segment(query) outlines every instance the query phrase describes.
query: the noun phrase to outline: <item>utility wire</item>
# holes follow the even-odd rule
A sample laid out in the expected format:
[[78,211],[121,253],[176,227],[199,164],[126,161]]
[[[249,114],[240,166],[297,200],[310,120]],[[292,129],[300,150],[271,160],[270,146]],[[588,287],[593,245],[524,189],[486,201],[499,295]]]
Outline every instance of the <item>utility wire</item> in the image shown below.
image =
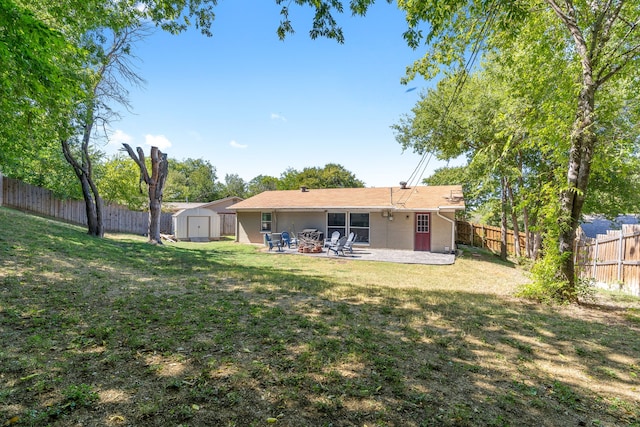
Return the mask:
[[[465,63],[461,74],[459,74],[454,91],[449,101],[445,107],[441,120],[443,125],[447,120],[452,106],[459,96],[473,66],[474,66],[480,52],[480,44],[486,33],[493,23],[497,14],[497,6],[493,1],[487,17],[483,24],[480,31],[480,35],[475,42],[470,56]],[[419,184],[433,155],[433,151],[425,150],[419,162],[406,182],[409,187]],[[413,193],[408,191],[404,197],[404,201],[402,195],[396,204],[402,204],[406,203]]]

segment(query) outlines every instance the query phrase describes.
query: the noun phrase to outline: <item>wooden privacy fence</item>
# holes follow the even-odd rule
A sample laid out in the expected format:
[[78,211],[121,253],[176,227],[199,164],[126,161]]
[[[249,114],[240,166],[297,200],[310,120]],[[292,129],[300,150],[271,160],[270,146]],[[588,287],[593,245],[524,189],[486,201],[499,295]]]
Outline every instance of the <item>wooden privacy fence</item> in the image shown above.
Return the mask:
[[[22,182],[18,180],[0,176],[2,184],[2,196],[0,204],[8,207],[58,219],[67,222],[80,225],[87,225],[86,209],[84,201],[70,200],[62,200],[55,198],[51,191]],[[148,233],[149,214],[145,212],[136,212],[117,206],[104,204],[103,209],[104,229],[108,232],[122,232],[142,235]],[[172,234],[172,213],[162,213],[160,227],[162,233]]]
[[[502,241],[501,232],[501,228],[491,226],[476,224],[465,221],[458,220],[456,223],[456,241],[466,245],[488,249],[496,253],[500,253]],[[513,230],[507,230],[507,253],[511,255],[515,255],[515,240]],[[526,252],[525,248],[526,242],[524,233],[520,233],[519,237],[521,252],[524,256]]]
[[578,277],[584,279],[593,279],[598,286],[603,288],[625,292],[640,297],[640,226],[636,224],[623,225],[621,230],[608,230],[606,235],[599,235],[594,239],[584,239],[577,242],[575,251],[576,257],[575,263]]
[[236,214],[231,214],[219,213],[221,230],[220,231],[221,236],[235,236],[236,232]]

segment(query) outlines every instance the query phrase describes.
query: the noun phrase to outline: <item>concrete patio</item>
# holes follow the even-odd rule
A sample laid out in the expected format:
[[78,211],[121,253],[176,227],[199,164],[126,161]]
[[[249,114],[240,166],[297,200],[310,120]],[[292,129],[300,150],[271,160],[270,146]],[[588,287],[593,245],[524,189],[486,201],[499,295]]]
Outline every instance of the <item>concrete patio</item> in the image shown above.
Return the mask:
[[345,255],[340,254],[336,256],[333,252],[327,253],[328,248],[323,248],[323,252],[319,253],[300,253],[296,247],[289,248],[285,246],[280,252],[275,248],[270,251],[266,247],[264,251],[277,255],[295,255],[313,257],[322,257],[328,259],[340,259],[351,260],[374,261],[389,262],[411,264],[438,265],[448,265],[455,263],[455,254],[447,254],[418,251],[383,249],[373,249],[365,247],[354,247],[353,253],[346,252]]

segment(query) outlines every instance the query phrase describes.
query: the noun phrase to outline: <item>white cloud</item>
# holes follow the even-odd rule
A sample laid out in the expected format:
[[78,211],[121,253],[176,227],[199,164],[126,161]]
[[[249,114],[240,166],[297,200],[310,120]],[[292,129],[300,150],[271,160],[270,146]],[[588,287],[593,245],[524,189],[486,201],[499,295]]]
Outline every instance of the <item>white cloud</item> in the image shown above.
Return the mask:
[[121,146],[124,143],[130,143],[133,139],[131,136],[122,131],[123,130],[118,129],[109,136],[109,144]]
[[233,139],[230,143],[230,146],[234,148],[244,149],[248,147],[248,145],[239,144],[239,143],[234,140]]
[[284,122],[288,121],[287,120],[286,117],[285,117],[280,114],[275,113],[271,113],[271,119],[274,120],[280,120]]
[[145,137],[145,141],[147,145],[153,146],[157,147],[162,150],[172,146],[171,142],[163,135],[156,135],[147,134]]

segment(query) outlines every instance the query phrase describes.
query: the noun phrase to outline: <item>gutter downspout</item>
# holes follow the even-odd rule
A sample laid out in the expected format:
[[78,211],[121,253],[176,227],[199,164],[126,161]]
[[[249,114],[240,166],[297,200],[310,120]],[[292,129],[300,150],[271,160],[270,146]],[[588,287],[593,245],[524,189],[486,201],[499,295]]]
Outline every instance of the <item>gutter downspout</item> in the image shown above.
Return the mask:
[[436,212],[437,216],[445,220],[451,224],[451,244],[450,248],[452,253],[455,253],[455,221],[448,218],[440,214],[440,210],[439,208]]

